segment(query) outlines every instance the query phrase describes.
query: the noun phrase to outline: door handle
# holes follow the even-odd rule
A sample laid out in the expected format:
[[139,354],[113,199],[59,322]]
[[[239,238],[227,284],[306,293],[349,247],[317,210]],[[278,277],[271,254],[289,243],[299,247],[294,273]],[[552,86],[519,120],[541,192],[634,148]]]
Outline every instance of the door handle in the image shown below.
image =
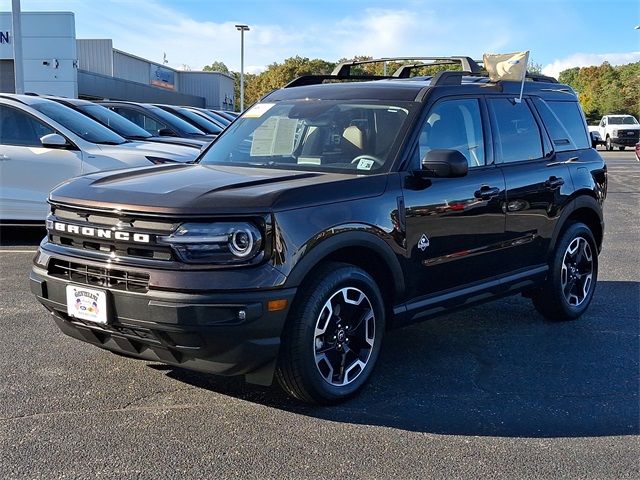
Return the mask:
[[10,160],[10,157],[4,154],[0,154],[0,161],[5,161]]
[[482,185],[480,189],[474,192],[474,196],[479,199],[486,200],[496,196],[500,193],[500,189],[497,187],[491,187],[487,185]]
[[547,180],[545,181],[544,186],[552,190],[554,190],[560,187],[565,183],[563,177],[558,177],[552,176]]

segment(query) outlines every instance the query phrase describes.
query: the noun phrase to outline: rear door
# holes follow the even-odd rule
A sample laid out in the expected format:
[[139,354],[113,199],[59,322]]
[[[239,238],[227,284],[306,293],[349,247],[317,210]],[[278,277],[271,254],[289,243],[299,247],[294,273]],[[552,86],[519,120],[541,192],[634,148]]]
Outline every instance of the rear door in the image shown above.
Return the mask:
[[505,264],[512,271],[526,269],[546,263],[546,257],[553,231],[562,209],[573,189],[570,175],[564,155],[559,156],[554,152],[547,134],[529,100],[525,99],[520,103],[505,97],[487,99],[490,114],[496,157],[506,181],[506,201],[504,207],[506,218],[505,246],[509,254],[504,258]]
[[80,151],[74,150],[44,148],[39,140],[42,136],[57,132],[52,128],[25,111],[8,105],[0,105],[0,211],[2,220],[44,220],[47,212],[46,200],[51,189],[63,181],[80,174],[82,169],[82,156]]
[[[502,171],[493,164],[488,133],[486,109],[480,99],[467,97],[451,97],[440,100],[431,107],[422,124],[419,139],[415,147],[409,171],[404,173],[403,186],[406,220],[407,275],[411,278],[409,295],[416,298],[490,278],[504,272],[501,260],[501,242],[504,236],[505,216],[501,206],[505,196],[505,183]],[[430,149],[455,149],[465,154],[470,169],[466,176],[457,178],[423,178],[410,172],[419,169],[420,160]]]

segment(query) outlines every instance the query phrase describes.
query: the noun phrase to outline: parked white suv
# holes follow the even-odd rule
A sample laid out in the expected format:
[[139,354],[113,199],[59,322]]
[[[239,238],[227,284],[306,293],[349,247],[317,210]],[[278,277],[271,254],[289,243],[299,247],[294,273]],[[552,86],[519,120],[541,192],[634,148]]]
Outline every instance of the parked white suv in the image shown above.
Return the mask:
[[82,174],[104,170],[110,170],[170,162],[186,162],[194,160],[200,152],[196,149],[180,145],[128,141],[109,129],[87,117],[61,104],[39,97],[20,95],[0,95],[0,221],[6,224],[21,221],[44,221],[47,211],[46,199],[50,190],[63,181]]
[[598,125],[589,127],[590,132],[596,132],[596,134],[592,133],[592,141],[595,143],[604,143],[606,150],[611,151],[617,146],[620,150],[624,150],[627,146],[632,147],[638,142],[640,134],[640,125],[633,115],[604,115]]

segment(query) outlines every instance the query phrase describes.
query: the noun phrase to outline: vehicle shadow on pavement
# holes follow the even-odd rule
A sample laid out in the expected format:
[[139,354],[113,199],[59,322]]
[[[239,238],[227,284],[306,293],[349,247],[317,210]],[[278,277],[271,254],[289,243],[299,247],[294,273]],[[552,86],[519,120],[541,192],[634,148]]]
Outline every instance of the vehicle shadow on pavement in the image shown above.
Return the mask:
[[640,282],[601,281],[592,304],[586,315],[574,322],[546,322],[533,309],[529,301],[521,297],[513,297],[409,327],[388,332],[378,364],[370,382],[359,396],[343,404],[331,407],[314,407],[298,404],[276,387],[264,388],[245,384],[240,378],[223,378],[180,369],[169,369],[168,376],[182,382],[270,407],[337,422],[375,425],[438,434],[523,437],[562,437],[636,434],[640,432],[640,408],[638,403],[640,346],[639,329]]

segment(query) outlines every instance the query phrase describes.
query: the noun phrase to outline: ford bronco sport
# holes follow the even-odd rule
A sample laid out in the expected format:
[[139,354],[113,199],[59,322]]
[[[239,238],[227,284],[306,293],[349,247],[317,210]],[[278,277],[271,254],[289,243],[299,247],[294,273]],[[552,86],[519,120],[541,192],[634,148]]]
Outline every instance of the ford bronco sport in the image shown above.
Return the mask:
[[[274,377],[290,395],[307,402],[332,403],[353,395],[365,384],[377,361],[385,330],[506,295],[521,294],[531,299],[540,314],[550,320],[574,320],[585,312],[594,294],[603,235],[602,207],[607,187],[606,165],[591,145],[586,123],[573,89],[544,76],[527,75],[522,100],[517,102],[521,84],[511,81],[491,82],[476,62],[467,57],[421,58],[418,64],[403,66],[390,77],[357,76],[350,71],[357,62],[340,64],[332,75],[302,77],[264,97],[230,126],[192,165],[169,165],[92,174],[64,183],[51,193],[47,236],[40,246],[30,278],[31,289],[65,334],[119,354],[222,375],[244,375],[248,382],[269,385]],[[433,76],[411,76],[413,66],[458,63],[463,71],[445,71]]]

